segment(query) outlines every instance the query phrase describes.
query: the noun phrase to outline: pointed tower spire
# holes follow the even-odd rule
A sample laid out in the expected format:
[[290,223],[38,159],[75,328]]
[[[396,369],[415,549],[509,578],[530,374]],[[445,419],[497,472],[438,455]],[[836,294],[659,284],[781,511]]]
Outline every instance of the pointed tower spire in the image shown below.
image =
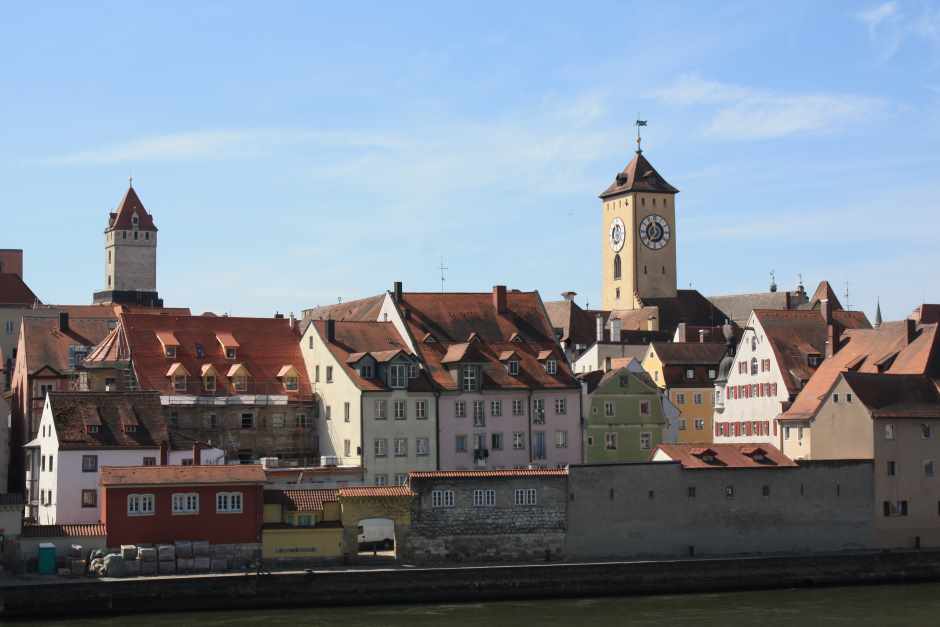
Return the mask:
[[883,322],[881,309],[880,308],[880,297],[877,301],[875,317],[875,322],[874,324],[875,328],[880,328]]

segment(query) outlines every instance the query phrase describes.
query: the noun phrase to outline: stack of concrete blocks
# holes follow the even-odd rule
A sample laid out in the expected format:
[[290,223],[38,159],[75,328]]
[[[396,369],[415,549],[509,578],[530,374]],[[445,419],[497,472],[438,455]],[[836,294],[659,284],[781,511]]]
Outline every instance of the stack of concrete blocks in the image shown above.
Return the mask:
[[206,572],[210,571],[212,564],[210,553],[210,545],[208,541],[193,541],[192,544],[194,567],[194,572]]
[[164,544],[159,544],[157,548],[158,564],[159,562],[158,570],[159,574],[164,575],[176,574],[176,555],[174,545]]
[[82,558],[83,550],[83,546],[74,544],[70,546],[69,555],[70,576],[80,576],[86,573],[87,567],[86,561]]
[[124,576],[140,576],[140,563],[138,560],[138,547],[135,545],[121,545],[120,550],[120,555],[124,563]]
[[181,574],[193,572],[194,568],[192,545],[192,541],[176,540],[175,545],[177,572]]
[[151,576],[157,574],[157,549],[153,547],[139,547],[138,550],[139,574],[143,576]]

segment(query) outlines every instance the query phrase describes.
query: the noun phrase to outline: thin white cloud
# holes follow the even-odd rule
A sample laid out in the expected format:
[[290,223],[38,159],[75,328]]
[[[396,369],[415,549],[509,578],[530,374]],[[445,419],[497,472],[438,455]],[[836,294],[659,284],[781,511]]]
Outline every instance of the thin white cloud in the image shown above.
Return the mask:
[[880,99],[850,94],[822,93],[788,94],[705,80],[696,76],[682,76],[671,85],[653,91],[652,95],[664,104],[694,107],[706,107],[714,109],[704,131],[707,136],[735,140],[753,140],[778,138],[795,134],[829,131],[846,125],[865,121],[884,108],[884,103]]
[[926,2],[920,5],[919,11],[909,9],[905,12],[900,9],[897,2],[892,1],[871,7],[856,14],[855,18],[867,27],[871,41],[878,50],[883,61],[887,61],[897,53],[902,46],[915,42],[923,42],[934,47],[940,44],[940,11]]
[[876,28],[886,20],[897,15],[898,11],[897,2],[891,1],[868,8],[856,14],[856,17],[863,22],[870,28]]

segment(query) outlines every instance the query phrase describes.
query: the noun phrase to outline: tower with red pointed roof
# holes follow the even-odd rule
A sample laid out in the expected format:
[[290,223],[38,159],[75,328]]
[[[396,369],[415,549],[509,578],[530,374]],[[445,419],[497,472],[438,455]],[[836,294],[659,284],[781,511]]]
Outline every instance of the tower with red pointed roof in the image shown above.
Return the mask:
[[146,210],[132,185],[132,180],[126,193],[115,212],[110,213],[105,235],[106,268],[105,273],[105,289],[94,294],[94,304],[124,304],[154,307],[162,307],[162,301],[158,295],[156,285],[156,266],[157,230],[152,217]]
[[678,190],[669,184],[653,167],[643,154],[638,143],[635,157],[600,196],[602,203],[602,307],[606,310],[640,310],[647,299],[675,299],[677,295],[675,200]]

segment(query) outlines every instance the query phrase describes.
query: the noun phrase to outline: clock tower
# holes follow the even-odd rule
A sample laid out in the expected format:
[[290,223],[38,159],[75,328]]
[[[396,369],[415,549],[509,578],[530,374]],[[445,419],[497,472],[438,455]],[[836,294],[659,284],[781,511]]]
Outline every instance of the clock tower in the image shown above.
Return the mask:
[[678,190],[667,183],[642,154],[638,139],[638,147],[635,157],[600,196],[602,204],[602,307],[606,310],[642,308],[646,299],[677,297],[675,202]]

